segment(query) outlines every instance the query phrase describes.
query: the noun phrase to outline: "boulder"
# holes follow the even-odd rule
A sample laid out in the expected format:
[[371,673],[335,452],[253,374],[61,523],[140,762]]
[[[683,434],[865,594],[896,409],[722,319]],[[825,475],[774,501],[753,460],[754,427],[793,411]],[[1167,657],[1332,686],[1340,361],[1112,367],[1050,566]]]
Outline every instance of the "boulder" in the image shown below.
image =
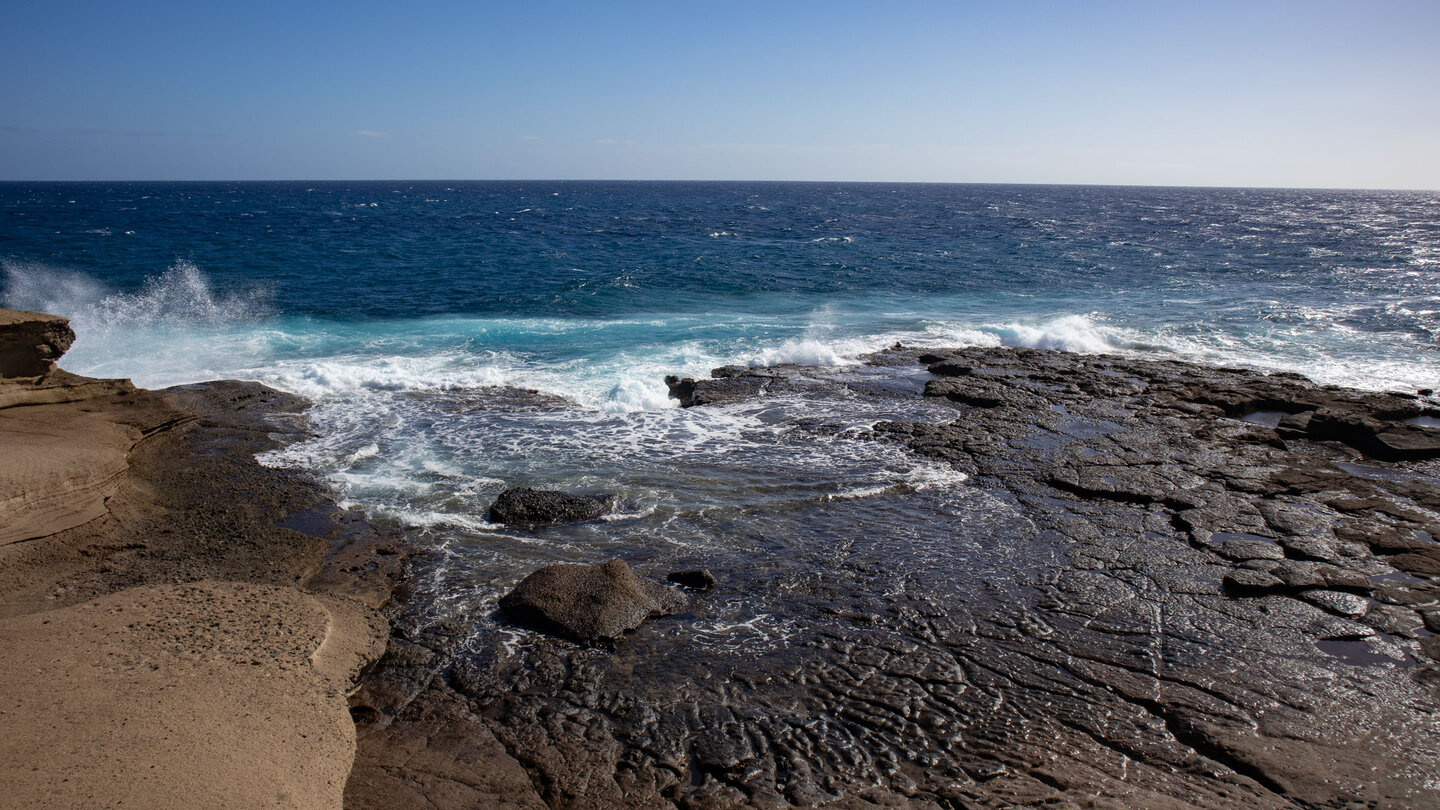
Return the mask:
[[536,570],[499,601],[501,609],[514,620],[540,630],[586,642],[615,640],[650,618],[677,612],[685,608],[689,601],[678,592],[662,584],[637,576],[625,562],[617,559],[599,564],[555,564]]
[[693,569],[673,572],[667,575],[667,581],[696,590],[707,591],[713,588],[717,581],[714,575],[707,569]]
[[558,491],[523,488],[509,488],[501,493],[492,505],[488,517],[489,522],[511,525],[533,526],[593,520],[606,514],[614,508],[616,497],[612,495],[588,496],[574,495]]
[[43,376],[54,370],[56,361],[71,345],[76,337],[66,318],[46,314],[0,308],[0,378],[29,377]]

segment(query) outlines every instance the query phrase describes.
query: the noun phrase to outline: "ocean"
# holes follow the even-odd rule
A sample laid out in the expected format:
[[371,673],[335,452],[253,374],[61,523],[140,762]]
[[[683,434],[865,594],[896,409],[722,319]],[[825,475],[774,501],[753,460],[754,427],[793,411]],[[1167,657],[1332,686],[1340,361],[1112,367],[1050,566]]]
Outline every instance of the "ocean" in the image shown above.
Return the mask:
[[[1440,385],[1440,193],[1422,192],[879,184],[567,182],[0,183],[0,255],[4,306],[68,315],[80,337],[61,365],[75,372],[160,387],[220,378],[252,379],[311,398],[314,438],[265,458],[266,463],[303,465],[332,480],[344,501],[407,531],[439,555],[421,591],[460,612],[484,603],[541,562],[563,559],[704,559],[709,551],[818,555],[855,532],[902,532],[919,540],[988,508],[960,472],[857,437],[878,419],[944,420],[955,412],[917,397],[881,401],[830,393],[715,408],[681,409],[666,395],[665,374],[702,376],[715,366],[801,364],[830,370],[837,379],[919,392],[922,369],[868,369],[856,358],[887,346],[1004,345],[1143,355],[1302,373],[1322,383],[1401,391]],[[620,494],[622,510],[599,524],[511,531],[484,519],[493,495],[517,484]],[[740,603],[719,615],[714,643],[740,643],[765,617]]]

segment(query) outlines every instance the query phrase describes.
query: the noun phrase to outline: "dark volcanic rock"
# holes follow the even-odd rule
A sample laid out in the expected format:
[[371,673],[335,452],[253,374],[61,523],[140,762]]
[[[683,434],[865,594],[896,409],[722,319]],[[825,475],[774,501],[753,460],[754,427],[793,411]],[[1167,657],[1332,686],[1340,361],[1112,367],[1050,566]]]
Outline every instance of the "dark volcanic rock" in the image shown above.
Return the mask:
[[785,365],[753,368],[733,365],[712,369],[710,379],[679,378],[672,375],[665,378],[671,397],[679,400],[682,407],[731,404],[782,393],[801,393],[826,387],[825,370],[812,367]]
[[677,612],[686,606],[687,600],[679,593],[663,585],[638,577],[622,560],[612,560],[605,563],[592,565],[558,564],[544,567],[526,577],[517,587],[499,601],[501,608],[517,621],[582,641],[614,640],[653,617]]
[[714,575],[707,569],[693,569],[673,572],[667,575],[668,581],[690,588],[704,591],[712,589],[717,581]]
[[0,308],[0,378],[44,376],[54,370],[56,360],[66,352],[76,337],[66,318],[46,314]]
[[539,490],[528,488],[512,488],[501,493],[492,505],[488,517],[489,522],[511,525],[534,526],[593,520],[606,514],[614,508],[615,500],[614,495],[590,496],[580,496],[557,491]]
[[[950,808],[1045,807],[1267,808],[1440,806],[1440,741],[1433,729],[1440,684],[1439,617],[1440,464],[1420,457],[1390,461],[1372,442],[1434,406],[1411,397],[1322,387],[1296,376],[1157,361],[1030,350],[971,348],[910,354],[935,376],[895,366],[908,350],[889,351],[884,365],[908,386],[877,385],[876,369],[722,369],[677,391],[685,404],[815,396],[820,413],[842,412],[861,397],[890,397],[906,407],[850,441],[890,441],[968,474],[966,483],[859,501],[788,504],[801,516],[854,508],[819,536],[765,534],[766,515],[726,513],[710,517],[734,529],[735,548],[706,548],[706,564],[738,573],[696,609],[695,623],[653,622],[607,653],[541,635],[519,643],[498,632],[453,639],[419,618],[378,671],[390,688],[359,695],[397,745],[391,758],[357,757],[372,772],[427,779],[414,765],[483,726],[489,737],[430,767],[425,798],[438,806],[503,805],[525,786],[490,787],[466,774],[526,772],[537,800],[555,808],[901,807]],[[435,692],[459,692],[452,728],[437,728]]]
[[1414,460],[1440,457],[1440,430],[1406,423],[1401,420],[1420,415],[1419,407],[1407,402],[1400,407],[1381,412],[1389,419],[1376,415],[1373,410],[1361,408],[1350,402],[1334,403],[1315,412],[1306,424],[1306,434],[1315,438],[1339,440],[1374,458],[1387,461]]
[[671,397],[679,400],[682,407],[722,404],[747,400],[760,394],[765,389],[768,379],[762,376],[740,376],[725,373],[729,367],[713,371],[718,377],[706,380],[669,376],[665,378]]

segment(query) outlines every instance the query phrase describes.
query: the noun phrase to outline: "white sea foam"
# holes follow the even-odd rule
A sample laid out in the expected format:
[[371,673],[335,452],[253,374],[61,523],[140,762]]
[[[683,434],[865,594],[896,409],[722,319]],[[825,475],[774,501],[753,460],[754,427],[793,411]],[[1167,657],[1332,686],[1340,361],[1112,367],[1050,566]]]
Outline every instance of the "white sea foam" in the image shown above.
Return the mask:
[[1116,351],[1125,345],[1127,341],[1119,340],[1117,330],[1097,325],[1089,315],[1068,315],[1039,323],[1009,323],[999,329],[1002,341],[1008,345],[1082,353],[1103,353]]
[[837,366],[852,365],[856,363],[856,359],[834,344],[811,339],[796,339],[787,341],[777,347],[762,349],[747,360],[746,365],[754,367],[765,367],[786,364],[817,366]]
[[[1370,338],[1357,326],[1371,310],[1411,321],[1416,335],[1430,331],[1431,298],[1319,306],[1261,302],[1262,314],[1248,334],[1194,323],[1181,331],[1161,325],[1122,325],[1097,312],[1025,318],[937,318],[928,313],[862,313],[826,305],[810,313],[803,325],[781,315],[746,316],[664,315],[606,320],[551,317],[513,319],[454,316],[377,324],[374,328],[275,317],[265,290],[219,291],[196,265],[181,260],[132,292],[117,292],[82,274],[44,264],[5,261],[4,305],[69,315],[80,337],[64,361],[68,369],[101,376],[127,376],[150,388],[227,376],[255,379],[317,399],[350,398],[361,392],[445,391],[501,385],[527,387],[561,395],[587,408],[618,413],[674,408],[663,381],[664,375],[703,376],[719,365],[770,366],[784,364],[842,367],[896,342],[911,346],[1022,346],[1080,352],[1119,352],[1175,356],[1202,362],[1301,372],[1320,381],[1370,389],[1434,387],[1432,366],[1401,353],[1377,357]],[[595,345],[614,345],[613,355],[565,356],[565,352]],[[552,348],[546,357],[525,351],[533,339]]]
[[[788,436],[771,403],[682,411],[668,395],[664,374],[703,376],[714,366],[798,364],[842,368],[896,342],[912,346],[1013,345],[1087,352],[1157,353],[1231,365],[1281,365],[1331,381],[1380,388],[1398,381],[1418,385],[1415,365],[1298,353],[1278,335],[1270,342],[1218,333],[1185,335],[1119,326],[1097,313],[1031,318],[921,318],[893,312],[865,318],[823,306],[798,323],[779,316],[715,318],[697,315],[602,320],[571,318],[484,319],[456,316],[356,326],[270,317],[260,294],[221,295],[194,265],[180,263],[133,293],[113,293],[82,275],[31,265],[6,265],[6,304],[70,314],[85,337],[66,362],[78,372],[131,376],[150,386],[221,377],[249,377],[310,397],[316,403],[309,415],[319,437],[265,456],[266,463],[305,466],[328,474],[348,501],[399,523],[436,532],[496,533],[482,517],[492,496],[506,486],[544,482],[596,492],[622,486],[639,507],[611,520],[669,522],[680,507],[694,514],[747,507],[748,499],[855,500],[962,486],[966,476],[946,466],[905,460],[870,443],[810,434]],[[563,395],[580,408],[507,415],[444,409],[446,402],[464,404],[464,391],[503,384]],[[797,401],[777,405],[793,414],[835,420],[837,435],[863,429],[866,418]],[[1333,329],[1337,311],[1293,310],[1278,329]],[[733,492],[715,488],[716,469],[736,478]],[[594,345],[615,346],[613,353],[593,352]],[[669,542],[702,542],[681,534]]]
[[642,509],[632,512],[615,512],[602,516],[601,520],[607,522],[617,522],[642,519],[650,516],[655,513],[656,507],[652,504]]
[[394,392],[436,390],[442,391],[508,385],[517,376],[514,371],[517,360],[505,353],[494,353],[482,358],[468,357],[461,353],[439,352],[422,356],[348,355],[323,360],[277,363],[268,375],[279,387],[311,398],[324,398],[342,396],[365,390]]

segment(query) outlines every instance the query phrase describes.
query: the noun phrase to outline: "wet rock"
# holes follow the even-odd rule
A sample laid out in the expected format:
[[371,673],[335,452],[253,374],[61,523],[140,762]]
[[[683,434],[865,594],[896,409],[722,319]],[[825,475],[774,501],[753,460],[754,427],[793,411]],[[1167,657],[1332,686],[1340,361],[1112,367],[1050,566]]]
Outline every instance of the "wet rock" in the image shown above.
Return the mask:
[[1378,458],[1390,460],[1425,459],[1440,457],[1440,430],[1417,425],[1402,424],[1394,426],[1375,435],[1374,440],[1374,454]]
[[1400,554],[1390,558],[1390,563],[1397,569],[1412,574],[1434,577],[1440,577],[1440,553],[1433,551],[1415,552]]
[[1307,436],[1309,432],[1309,425],[1313,411],[1293,414],[1288,414],[1280,418],[1274,430],[1283,438],[1297,438]]
[[1240,568],[1227,573],[1223,579],[1223,585],[1226,592],[1238,595],[1255,595],[1282,589],[1285,584],[1283,580],[1272,574],[1251,569]]
[[[1321,387],[1299,377],[1117,357],[973,348],[909,354],[933,374],[902,373],[910,387],[877,385],[860,370],[719,368],[690,391],[702,403],[789,394],[821,396],[827,415],[859,396],[928,397],[916,418],[892,414],[859,440],[891,442],[971,476],[939,506],[928,491],[887,497],[887,506],[916,509],[917,532],[902,518],[829,527],[823,537],[766,536],[745,513],[722,517],[746,542],[706,551],[708,564],[737,571],[691,632],[668,622],[644,629],[608,655],[542,635],[514,642],[481,636],[444,670],[415,670],[427,688],[457,689],[547,802],[553,807],[1016,806],[1198,807],[1440,806],[1440,791],[1422,777],[1440,767],[1427,670],[1423,611],[1433,611],[1440,588],[1390,570],[1391,553],[1412,554],[1429,564],[1440,501],[1432,465],[1406,461],[1341,469],[1334,461],[1357,456],[1348,440],[1309,430],[1321,410],[1370,418],[1377,436],[1418,408],[1414,399]],[[1336,655],[1337,645],[1384,645],[1383,667]],[[1241,419],[1257,410],[1285,413],[1286,440]],[[906,350],[893,350],[883,362],[892,369]],[[431,733],[421,714],[413,712],[419,735]]]
[[59,316],[0,308],[0,378],[31,377],[46,375],[54,370],[56,360],[68,350],[76,336],[67,319]]
[[1278,564],[1270,572],[1281,580],[1286,586],[1297,590],[1323,587],[1326,583],[1326,578],[1321,574],[1318,564],[1287,560]]
[[759,395],[766,388],[767,378],[759,375],[742,376],[733,372],[727,367],[712,371],[720,376],[708,380],[670,376],[665,378],[670,397],[679,400],[681,407],[692,407],[704,405],[716,405],[744,401]]
[[448,389],[441,391],[430,390],[410,391],[403,394],[406,398],[425,401],[428,406],[447,413],[525,413],[548,412],[571,409],[578,407],[573,401],[558,395],[533,389],[511,386],[483,386],[466,390]]
[[692,569],[673,572],[667,575],[667,581],[697,590],[707,591],[713,588],[717,581],[714,575],[707,569]]
[[577,495],[556,491],[527,488],[512,488],[501,493],[492,505],[487,518],[490,522],[510,525],[535,526],[584,521],[597,519],[613,510],[616,500],[614,495],[587,496]]
[[1363,620],[1368,625],[1380,632],[1411,639],[1418,637],[1418,633],[1424,626],[1422,615],[1413,610],[1381,603],[1376,603],[1371,605]]
[[[1387,461],[1418,460],[1440,457],[1440,430],[1409,424],[1402,421],[1420,413],[1418,406],[1407,407],[1403,404],[1387,403],[1389,407],[1367,408],[1354,403],[1344,402],[1320,409],[1311,418],[1306,427],[1307,434],[1313,438],[1337,440],[1345,443],[1376,459]],[[1385,416],[1376,416],[1377,411]]]
[[1278,542],[1285,549],[1287,556],[1300,560],[1307,560],[1325,562],[1338,562],[1340,557],[1339,544],[1334,538],[1306,536],[1298,537],[1288,536],[1281,538]]
[[1235,561],[1258,560],[1280,560],[1284,558],[1284,549],[1277,544],[1258,540],[1242,540],[1230,539],[1220,543],[1216,550],[1222,556]]
[[1433,633],[1440,633],[1440,610],[1426,610],[1422,615],[1424,626],[1427,630]]
[[1310,590],[1299,593],[1300,598],[1309,603],[1342,617],[1356,617],[1365,615],[1369,608],[1369,602],[1365,598],[1349,593],[1325,590]]
[[602,641],[618,639],[627,631],[637,628],[647,619],[680,611],[686,607],[688,601],[673,589],[638,576],[622,560],[613,560],[593,565],[559,564],[544,567],[527,576],[517,587],[500,600],[500,607],[513,619],[536,628],[582,641]]

